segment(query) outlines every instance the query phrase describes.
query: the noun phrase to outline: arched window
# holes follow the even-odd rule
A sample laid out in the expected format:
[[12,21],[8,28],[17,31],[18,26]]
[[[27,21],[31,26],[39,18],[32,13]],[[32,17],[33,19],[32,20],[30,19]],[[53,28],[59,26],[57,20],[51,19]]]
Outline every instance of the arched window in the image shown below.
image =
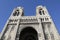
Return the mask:
[[45,15],[44,10],[40,9],[39,10],[39,14],[42,15],[42,14]]
[[42,9],[43,8],[39,9],[39,14],[42,15]]
[[18,16],[19,14],[19,10],[16,10],[13,14],[13,16]]

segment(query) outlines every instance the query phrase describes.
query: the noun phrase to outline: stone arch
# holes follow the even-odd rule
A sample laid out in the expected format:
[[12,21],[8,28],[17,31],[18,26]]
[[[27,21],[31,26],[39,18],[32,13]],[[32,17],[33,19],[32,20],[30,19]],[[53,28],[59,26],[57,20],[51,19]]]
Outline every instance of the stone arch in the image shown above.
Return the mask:
[[38,40],[38,34],[36,30],[34,28],[30,27],[25,27],[27,28],[22,29],[22,32],[21,30],[19,37],[20,35],[19,40]]

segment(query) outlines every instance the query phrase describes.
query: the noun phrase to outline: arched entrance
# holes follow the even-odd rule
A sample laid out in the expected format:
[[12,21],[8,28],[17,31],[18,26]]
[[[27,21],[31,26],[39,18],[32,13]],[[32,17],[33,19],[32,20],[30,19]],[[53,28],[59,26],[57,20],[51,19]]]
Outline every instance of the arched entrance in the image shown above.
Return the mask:
[[38,37],[37,32],[34,28],[30,27],[26,27],[28,28],[24,28],[21,32],[20,35],[19,40],[38,40]]

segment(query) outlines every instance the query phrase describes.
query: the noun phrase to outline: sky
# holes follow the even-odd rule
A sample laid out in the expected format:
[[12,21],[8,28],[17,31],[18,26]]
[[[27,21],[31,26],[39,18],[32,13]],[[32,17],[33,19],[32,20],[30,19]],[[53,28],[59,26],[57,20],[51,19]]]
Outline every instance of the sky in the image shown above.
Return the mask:
[[19,6],[23,7],[24,9],[24,15],[27,16],[32,16],[36,15],[36,6],[40,5],[45,6],[46,6],[47,9],[53,20],[58,31],[60,34],[60,26],[59,28],[60,24],[60,0],[0,0],[0,33],[3,29],[5,24],[12,12],[14,8],[18,7]]

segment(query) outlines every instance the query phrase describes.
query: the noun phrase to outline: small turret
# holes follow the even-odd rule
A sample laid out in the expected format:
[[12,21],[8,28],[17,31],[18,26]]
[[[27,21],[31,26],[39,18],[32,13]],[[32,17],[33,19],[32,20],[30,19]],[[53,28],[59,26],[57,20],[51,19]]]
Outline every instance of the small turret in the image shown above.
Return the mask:
[[45,6],[40,6],[42,5],[36,7],[36,16],[49,16],[48,12]]
[[23,7],[17,7],[16,9],[15,7],[11,15],[12,17],[16,17],[19,16],[17,17],[23,16],[24,12],[23,14]]

